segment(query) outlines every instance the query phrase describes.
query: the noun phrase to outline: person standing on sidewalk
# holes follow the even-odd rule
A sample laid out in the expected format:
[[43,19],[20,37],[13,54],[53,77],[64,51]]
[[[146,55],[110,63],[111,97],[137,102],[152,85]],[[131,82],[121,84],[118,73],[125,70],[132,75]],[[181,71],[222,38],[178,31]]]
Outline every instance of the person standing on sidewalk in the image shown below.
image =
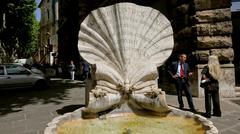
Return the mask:
[[208,118],[211,118],[211,99],[213,103],[213,116],[216,116],[221,117],[220,101],[219,96],[219,81],[218,81],[221,77],[221,70],[218,58],[217,56],[211,55],[208,59],[208,64],[205,66],[204,67],[201,73],[202,75],[201,83],[200,85],[203,89],[204,87],[205,101],[205,108],[206,112],[202,115]]
[[182,109],[184,108],[184,106],[182,98],[182,91],[184,91],[188,102],[189,108],[190,106],[190,111],[194,112],[195,113],[196,111],[194,107],[190,85],[188,81],[189,77],[193,74],[190,71],[189,65],[185,62],[187,58],[187,55],[183,53],[182,53],[180,54],[179,55],[179,60],[178,62],[174,62],[171,66],[168,71],[169,73],[172,77],[174,79],[177,92],[178,98],[179,108]]
[[89,65],[85,60],[82,64],[82,77],[84,80],[89,78],[90,74],[90,66]]
[[71,76],[71,80],[74,80],[75,78],[74,79],[75,73],[76,68],[73,61],[71,59],[69,67],[69,71]]

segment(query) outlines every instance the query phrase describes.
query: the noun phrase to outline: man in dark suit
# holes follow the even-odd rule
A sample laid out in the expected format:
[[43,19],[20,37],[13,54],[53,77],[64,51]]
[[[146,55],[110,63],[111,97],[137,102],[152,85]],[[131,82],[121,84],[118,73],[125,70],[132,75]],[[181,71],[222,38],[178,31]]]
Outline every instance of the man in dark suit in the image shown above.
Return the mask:
[[169,74],[171,75],[175,82],[178,97],[179,107],[181,109],[185,108],[184,107],[183,101],[182,98],[182,90],[184,91],[191,111],[194,112],[196,112],[196,110],[195,110],[192,98],[192,95],[189,83],[188,82],[189,76],[193,75],[192,74],[190,71],[188,64],[186,63],[185,62],[187,58],[187,55],[183,53],[178,56],[179,60],[178,62],[174,62],[169,69]]

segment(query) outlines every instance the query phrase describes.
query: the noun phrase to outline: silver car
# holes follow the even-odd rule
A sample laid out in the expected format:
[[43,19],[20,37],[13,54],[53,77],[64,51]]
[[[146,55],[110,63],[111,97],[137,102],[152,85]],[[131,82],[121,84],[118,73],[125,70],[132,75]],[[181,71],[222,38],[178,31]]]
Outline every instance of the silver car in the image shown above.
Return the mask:
[[46,89],[48,86],[48,82],[42,73],[37,73],[30,70],[20,65],[14,64],[0,64],[0,90],[3,89],[7,89],[26,88],[33,87],[36,89]]

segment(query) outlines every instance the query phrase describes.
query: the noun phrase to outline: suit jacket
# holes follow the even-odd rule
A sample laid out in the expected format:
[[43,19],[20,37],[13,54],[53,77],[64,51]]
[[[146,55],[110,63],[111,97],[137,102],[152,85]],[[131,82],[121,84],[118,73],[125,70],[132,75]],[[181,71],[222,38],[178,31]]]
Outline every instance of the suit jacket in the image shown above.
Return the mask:
[[[180,62],[173,62],[171,66],[169,67],[168,71],[171,76],[175,75],[176,73],[177,75],[178,63]],[[188,73],[189,75],[190,69],[188,63],[184,63],[183,65],[184,71],[184,76],[186,79],[187,81],[188,79],[188,75],[189,77]]]

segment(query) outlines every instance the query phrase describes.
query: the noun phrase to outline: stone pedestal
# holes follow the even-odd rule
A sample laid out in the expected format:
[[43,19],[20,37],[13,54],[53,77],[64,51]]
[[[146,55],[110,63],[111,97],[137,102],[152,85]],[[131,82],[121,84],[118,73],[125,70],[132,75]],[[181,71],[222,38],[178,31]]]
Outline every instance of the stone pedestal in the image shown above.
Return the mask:
[[[219,80],[220,94],[221,97],[234,97],[236,96],[235,89],[235,76],[234,65],[232,64],[223,64],[222,66],[221,64],[222,73],[223,71],[223,76],[221,80]],[[193,96],[202,97],[204,97],[204,89],[200,87],[201,73],[204,66],[205,65],[197,65],[197,69],[195,70],[194,71],[194,75],[192,79],[190,80],[192,91]]]

